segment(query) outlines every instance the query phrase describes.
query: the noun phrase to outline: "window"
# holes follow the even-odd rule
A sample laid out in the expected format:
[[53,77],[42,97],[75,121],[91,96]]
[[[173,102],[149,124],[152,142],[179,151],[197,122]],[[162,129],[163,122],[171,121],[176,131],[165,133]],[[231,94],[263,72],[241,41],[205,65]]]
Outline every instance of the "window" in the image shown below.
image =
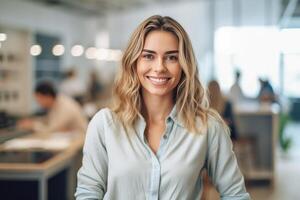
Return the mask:
[[215,52],[216,76],[221,85],[222,89],[227,92],[234,81],[234,72],[237,68],[242,72],[241,83],[244,94],[250,97],[254,97],[258,94],[259,86],[258,77],[268,78],[276,93],[281,92],[284,96],[291,97],[300,97],[300,92],[299,88],[300,82],[300,29],[284,29],[280,30],[275,27],[222,27],[215,32]]
[[242,27],[238,28],[228,27],[224,27],[217,30],[215,34],[215,50],[216,76],[220,83],[223,90],[227,92],[234,81],[234,72],[237,68],[242,72],[241,81],[241,86],[246,96],[253,97],[257,96],[259,89],[259,85],[258,78],[260,77],[269,79],[276,92],[279,90],[279,62],[280,64],[279,44],[276,40],[279,33],[277,28],[271,27]]

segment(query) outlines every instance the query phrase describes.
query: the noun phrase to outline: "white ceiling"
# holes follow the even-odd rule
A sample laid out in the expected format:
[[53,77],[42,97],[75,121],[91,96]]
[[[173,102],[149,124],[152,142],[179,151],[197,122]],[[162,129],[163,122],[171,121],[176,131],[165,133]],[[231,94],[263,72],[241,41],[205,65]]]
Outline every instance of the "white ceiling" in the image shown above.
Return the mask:
[[107,12],[112,11],[118,11],[136,7],[147,5],[160,2],[165,2],[176,3],[176,1],[185,1],[183,0],[27,0],[29,1],[44,5],[51,7],[62,9],[66,9],[73,12],[84,15],[103,15]]

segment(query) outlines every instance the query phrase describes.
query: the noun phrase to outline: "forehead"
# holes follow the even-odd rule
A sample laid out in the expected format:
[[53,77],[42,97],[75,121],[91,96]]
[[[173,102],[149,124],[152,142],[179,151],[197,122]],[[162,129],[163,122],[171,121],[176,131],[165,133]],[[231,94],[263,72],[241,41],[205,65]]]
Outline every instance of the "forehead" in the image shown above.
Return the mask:
[[157,51],[165,51],[178,50],[178,46],[179,46],[177,37],[172,33],[170,32],[158,30],[156,31],[152,31],[149,33],[147,35],[145,39],[144,48],[145,49]]

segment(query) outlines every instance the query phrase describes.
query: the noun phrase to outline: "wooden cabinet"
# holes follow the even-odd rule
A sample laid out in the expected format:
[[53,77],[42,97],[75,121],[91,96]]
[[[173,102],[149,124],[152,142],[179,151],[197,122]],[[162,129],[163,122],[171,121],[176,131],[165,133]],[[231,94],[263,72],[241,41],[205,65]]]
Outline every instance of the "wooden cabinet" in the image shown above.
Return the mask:
[[[240,105],[235,108],[236,121],[239,135],[239,140],[237,143],[238,146],[236,150],[236,154],[239,162],[240,167],[244,175],[246,180],[268,180],[272,181],[274,177],[275,155],[275,149],[277,142],[278,129],[279,119],[278,114],[279,110],[278,105],[263,104],[253,103],[249,103]],[[242,143],[239,146],[239,142]]]

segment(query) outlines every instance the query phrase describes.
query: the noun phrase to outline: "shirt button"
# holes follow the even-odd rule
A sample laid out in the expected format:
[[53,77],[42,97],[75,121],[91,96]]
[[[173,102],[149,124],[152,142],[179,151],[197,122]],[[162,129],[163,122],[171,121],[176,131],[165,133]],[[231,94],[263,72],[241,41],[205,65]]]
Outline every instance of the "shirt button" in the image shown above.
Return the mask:
[[164,134],[163,139],[167,139],[167,135],[165,135]]

